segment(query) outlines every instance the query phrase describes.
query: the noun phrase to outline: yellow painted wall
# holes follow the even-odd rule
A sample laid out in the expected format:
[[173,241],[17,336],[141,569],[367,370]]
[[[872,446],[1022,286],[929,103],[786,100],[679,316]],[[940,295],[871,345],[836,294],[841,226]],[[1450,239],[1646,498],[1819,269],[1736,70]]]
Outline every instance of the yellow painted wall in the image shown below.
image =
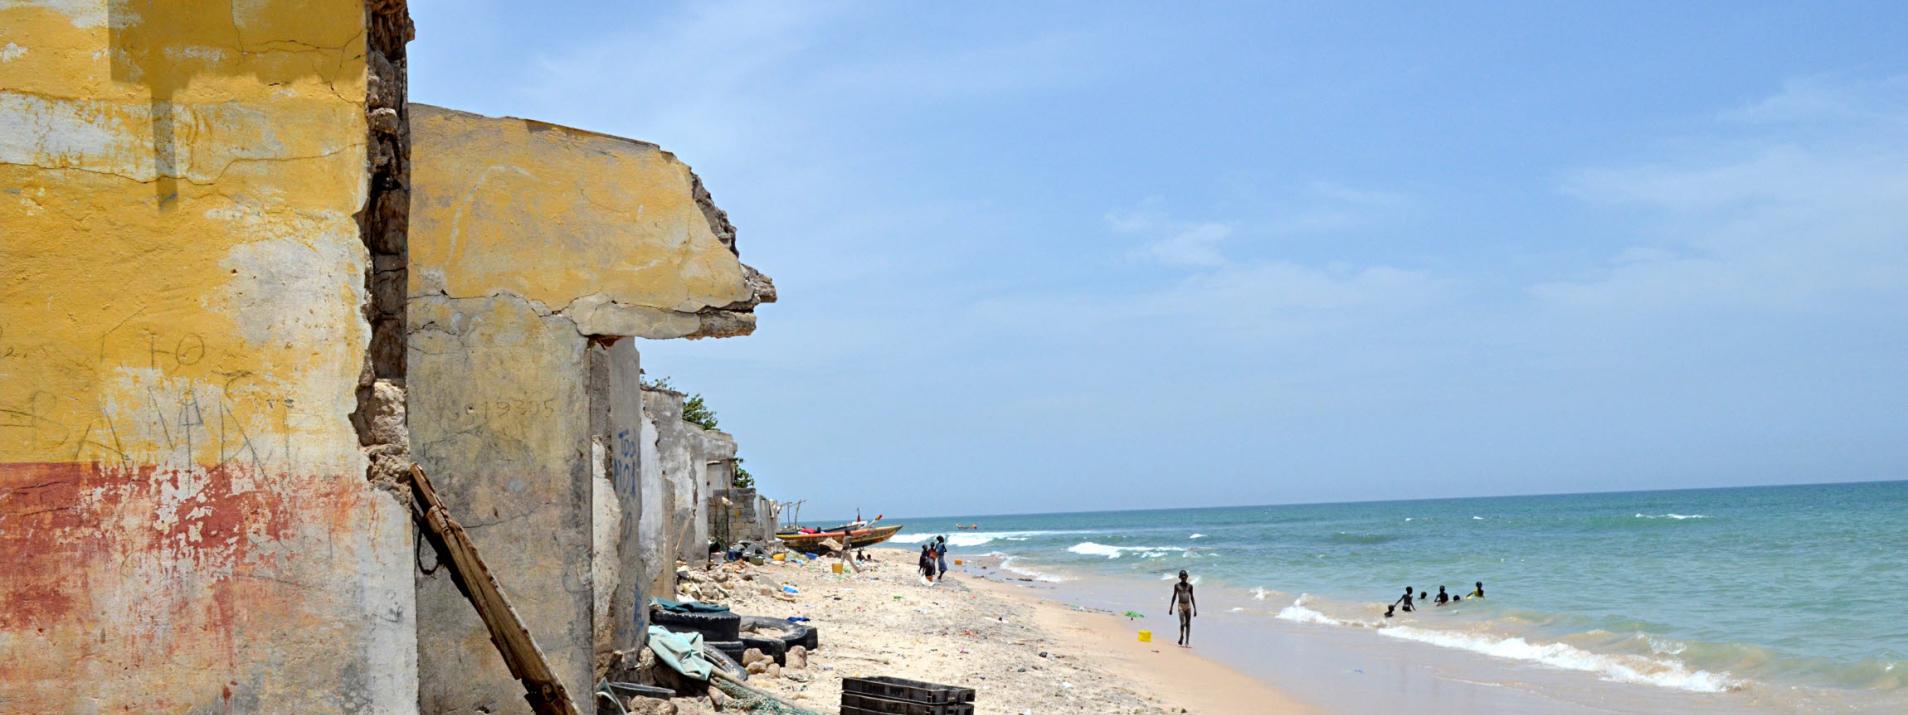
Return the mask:
[[260,700],[326,713],[363,705],[409,707],[416,693],[403,621],[409,615],[408,519],[389,497],[368,487],[350,415],[368,334],[361,316],[365,255],[354,218],[366,194],[364,7],[358,0],[207,2],[78,2],[0,3],[0,709],[28,712],[175,710]]
[[[589,296],[643,313],[633,327],[611,333],[676,338],[695,332],[697,311],[751,301],[752,294],[735,253],[719,241],[693,195],[694,178],[688,166],[652,144],[515,118],[494,118],[412,104],[413,194],[409,241],[411,293],[474,297],[505,291],[560,311]],[[572,310],[572,317],[587,324],[588,316]]]

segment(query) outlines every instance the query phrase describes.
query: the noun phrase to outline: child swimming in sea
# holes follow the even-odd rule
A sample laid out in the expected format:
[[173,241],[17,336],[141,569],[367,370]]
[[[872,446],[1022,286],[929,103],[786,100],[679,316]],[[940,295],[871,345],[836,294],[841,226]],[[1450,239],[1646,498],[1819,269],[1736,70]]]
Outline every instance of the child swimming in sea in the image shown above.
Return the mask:
[[[1401,603],[1403,612],[1410,612],[1414,611],[1413,600],[1414,602],[1414,591],[1413,587],[1407,586],[1404,590],[1404,594],[1397,600],[1392,603],[1390,608],[1397,608]],[[1392,613],[1389,608],[1387,612],[1387,617],[1391,617]]]

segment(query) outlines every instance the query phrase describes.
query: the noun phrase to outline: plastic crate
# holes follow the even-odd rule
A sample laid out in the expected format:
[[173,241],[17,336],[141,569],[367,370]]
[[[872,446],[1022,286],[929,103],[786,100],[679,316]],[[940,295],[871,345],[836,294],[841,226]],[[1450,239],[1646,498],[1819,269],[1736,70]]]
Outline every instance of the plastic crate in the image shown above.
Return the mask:
[[885,676],[857,678],[844,678],[841,685],[844,696],[851,693],[907,703],[934,705],[949,703],[972,703],[976,692],[972,689]]
[[975,706],[970,702],[929,704],[896,700],[857,693],[843,692],[840,710],[840,715],[972,715]]

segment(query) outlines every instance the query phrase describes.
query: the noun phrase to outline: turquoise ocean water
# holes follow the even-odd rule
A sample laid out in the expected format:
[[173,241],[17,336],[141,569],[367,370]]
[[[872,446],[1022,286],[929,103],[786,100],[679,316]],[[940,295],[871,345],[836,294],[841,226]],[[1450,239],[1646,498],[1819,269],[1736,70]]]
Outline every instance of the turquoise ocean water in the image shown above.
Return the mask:
[[[896,545],[916,544],[933,534],[948,534],[954,557],[995,553],[1008,558],[1005,567],[1032,579],[1101,577],[1161,582],[1183,567],[1197,576],[1202,588],[1238,589],[1266,603],[1266,617],[1336,626],[1597,675],[1604,679],[1696,692],[1765,688],[1870,692],[1899,697],[1908,687],[1908,482],[1362,503],[907,519]],[[1381,611],[1408,586],[1468,593],[1474,581],[1485,581],[1488,598],[1387,620]],[[979,531],[956,530],[956,524],[979,523]]]

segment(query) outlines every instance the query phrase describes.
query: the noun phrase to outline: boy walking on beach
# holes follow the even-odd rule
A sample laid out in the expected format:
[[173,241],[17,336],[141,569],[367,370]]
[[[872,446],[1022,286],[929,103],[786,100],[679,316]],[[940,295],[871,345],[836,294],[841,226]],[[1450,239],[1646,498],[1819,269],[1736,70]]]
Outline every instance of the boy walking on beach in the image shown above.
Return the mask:
[[1179,581],[1175,584],[1169,606],[1169,613],[1176,611],[1180,619],[1180,634],[1178,644],[1183,647],[1189,647],[1191,623],[1193,618],[1197,615],[1193,586],[1189,581],[1188,571],[1182,570],[1178,573]]

